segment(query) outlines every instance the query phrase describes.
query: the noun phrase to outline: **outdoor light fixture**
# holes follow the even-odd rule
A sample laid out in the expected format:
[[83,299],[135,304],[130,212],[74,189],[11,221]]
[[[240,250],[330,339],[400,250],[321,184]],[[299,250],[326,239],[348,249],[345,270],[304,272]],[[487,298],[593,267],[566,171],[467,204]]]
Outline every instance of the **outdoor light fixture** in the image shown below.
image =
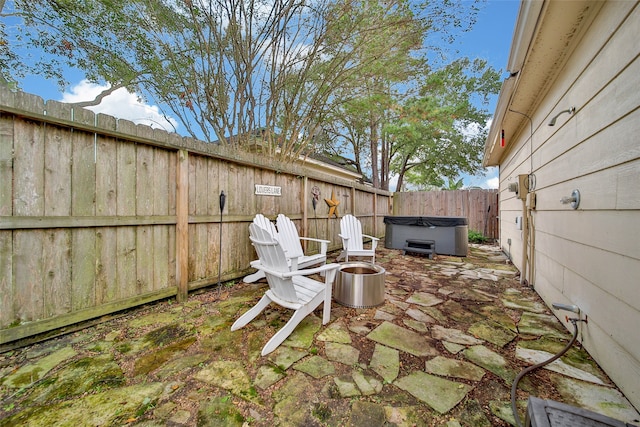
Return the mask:
[[572,114],[576,111],[575,107],[571,107],[570,109],[564,110],[560,112],[555,116],[552,118],[548,124],[550,126],[554,126],[558,117],[563,114],[566,113]]

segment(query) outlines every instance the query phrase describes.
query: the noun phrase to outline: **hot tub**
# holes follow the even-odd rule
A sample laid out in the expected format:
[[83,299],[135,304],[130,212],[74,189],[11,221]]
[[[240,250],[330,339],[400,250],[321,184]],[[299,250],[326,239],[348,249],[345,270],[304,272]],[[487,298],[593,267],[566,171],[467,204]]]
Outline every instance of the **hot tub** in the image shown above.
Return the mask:
[[416,240],[435,241],[435,254],[459,256],[468,256],[468,219],[464,217],[444,216],[431,216],[427,217],[415,216],[385,216],[383,221],[386,225],[385,236],[385,247],[392,249],[404,249],[408,240]]

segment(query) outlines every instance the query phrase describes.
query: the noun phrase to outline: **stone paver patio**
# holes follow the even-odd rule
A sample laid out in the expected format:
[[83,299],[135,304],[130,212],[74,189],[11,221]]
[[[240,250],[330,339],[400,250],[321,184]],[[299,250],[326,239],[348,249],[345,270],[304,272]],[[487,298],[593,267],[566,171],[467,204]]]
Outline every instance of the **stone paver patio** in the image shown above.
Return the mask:
[[[238,284],[221,294],[215,288],[191,296],[185,305],[167,301],[134,310],[99,325],[41,343],[0,354],[0,426],[95,426],[99,425],[190,426],[501,426],[514,425],[509,396],[512,381],[524,367],[543,361],[562,349],[571,336],[531,289],[520,286],[516,272],[496,247],[472,245],[468,258],[437,256],[432,259],[380,248],[376,260],[387,270],[385,305],[360,310],[333,303],[331,323],[322,327],[319,310],[305,319],[282,346],[264,358],[259,355],[263,344],[289,319],[289,311],[272,306],[242,330],[230,332],[230,324],[260,298],[266,284]],[[518,400],[523,416],[529,394],[581,407],[627,422],[638,423],[640,416],[583,349],[576,344],[563,358],[526,376],[519,384]]]

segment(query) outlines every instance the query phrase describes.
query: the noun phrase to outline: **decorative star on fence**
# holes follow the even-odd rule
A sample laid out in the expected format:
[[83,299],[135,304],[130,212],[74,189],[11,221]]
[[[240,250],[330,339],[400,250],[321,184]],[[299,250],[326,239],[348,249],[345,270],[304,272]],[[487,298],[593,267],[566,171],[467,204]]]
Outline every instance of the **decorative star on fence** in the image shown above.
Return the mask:
[[334,197],[334,192],[332,191],[330,199],[325,199],[325,201],[329,207],[329,213],[328,215],[330,219],[332,215],[334,215],[338,218],[338,206],[340,203],[340,201]]

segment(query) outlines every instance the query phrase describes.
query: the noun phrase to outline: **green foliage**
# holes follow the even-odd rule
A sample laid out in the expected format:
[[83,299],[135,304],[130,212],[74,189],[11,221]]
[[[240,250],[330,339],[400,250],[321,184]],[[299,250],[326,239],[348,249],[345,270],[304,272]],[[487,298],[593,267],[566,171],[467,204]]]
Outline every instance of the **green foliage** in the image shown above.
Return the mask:
[[486,242],[489,240],[482,233],[474,230],[469,230],[468,233],[468,241],[471,243],[476,243],[481,244]]

